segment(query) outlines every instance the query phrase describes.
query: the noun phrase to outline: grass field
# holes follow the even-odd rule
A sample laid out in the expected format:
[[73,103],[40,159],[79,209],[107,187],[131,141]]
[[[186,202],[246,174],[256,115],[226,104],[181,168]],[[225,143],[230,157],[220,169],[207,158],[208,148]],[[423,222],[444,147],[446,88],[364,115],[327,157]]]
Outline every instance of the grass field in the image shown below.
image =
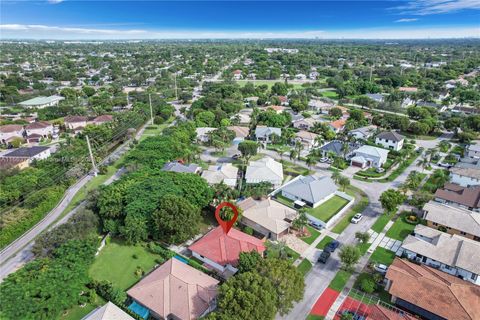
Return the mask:
[[337,92],[333,91],[324,91],[323,93],[322,91],[322,96],[333,99],[338,99],[339,96],[338,96]]
[[[284,80],[278,79],[274,79],[276,80],[254,80],[256,81],[250,80],[237,80],[236,83],[239,84],[240,87],[244,87],[247,83],[254,83],[255,86],[267,85],[269,88],[270,89],[276,82],[284,83]],[[294,90],[295,89],[299,89],[302,88],[302,85],[297,83],[290,83],[289,81],[289,84],[293,85]]]
[[333,289],[339,292],[341,292],[348,281],[351,275],[351,273],[340,269],[332,280],[329,285],[329,288]]
[[395,213],[384,213],[379,217],[371,228],[373,230],[378,233],[382,232],[385,227],[389,221],[390,221],[394,214]]
[[310,234],[310,236],[306,237],[302,237],[301,239],[308,244],[312,244],[314,241],[320,234],[320,232],[315,229],[314,228],[310,226],[306,226]]
[[394,252],[381,247],[377,247],[370,257],[370,261],[382,264],[389,265],[392,263],[395,257],[395,253]]
[[304,276],[309,272],[312,267],[312,266],[311,262],[307,259],[304,259],[298,266],[297,268]]
[[331,198],[322,204],[315,208],[309,209],[308,212],[311,215],[325,222],[329,221],[334,215],[338,213],[341,209],[347,205],[349,201],[339,196],[336,195]]
[[325,236],[325,238],[324,238],[317,244],[316,248],[322,250],[323,250],[325,246],[329,243],[334,240],[334,239],[329,236]]
[[368,205],[369,201],[367,196],[363,194],[363,191],[358,190],[360,191],[357,196],[361,197],[358,203],[351,207],[347,214],[332,228],[332,232],[340,234],[341,233],[347,228],[350,223],[351,219],[356,213],[360,213],[363,212]]
[[89,313],[98,307],[103,306],[107,301],[104,300],[104,299],[97,295],[97,296],[94,303],[88,303],[84,306],[82,307],[78,305],[73,307],[68,310],[64,314],[59,317],[59,320],[75,320],[82,319]]
[[105,246],[95,260],[89,270],[89,275],[96,280],[109,280],[117,288],[124,290],[128,289],[141,278],[134,274],[137,268],[141,268],[145,273],[149,272],[157,263],[155,261],[159,256],[152,254],[145,248],[141,246],[126,245],[118,241],[113,241]]
[[406,217],[411,213],[408,212],[404,212],[406,213],[402,213],[386,233],[386,236],[397,240],[404,240],[414,229],[416,225],[415,224],[411,224],[406,221]]

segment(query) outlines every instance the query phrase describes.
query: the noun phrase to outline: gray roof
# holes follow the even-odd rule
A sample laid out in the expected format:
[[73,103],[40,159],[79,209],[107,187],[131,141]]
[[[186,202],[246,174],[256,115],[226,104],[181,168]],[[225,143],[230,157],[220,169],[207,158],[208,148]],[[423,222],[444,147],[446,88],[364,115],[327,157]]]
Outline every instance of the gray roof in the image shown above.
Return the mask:
[[320,149],[326,152],[330,152],[329,151],[333,152],[338,155],[342,154],[342,142],[337,140],[333,140],[335,141],[330,141],[330,142],[322,146]]
[[81,320],[133,320],[135,319],[121,309],[111,302],[109,302],[103,306],[96,309],[83,318]]
[[367,97],[373,100],[378,102],[382,102],[384,100],[384,96],[381,94],[372,94],[368,93],[370,94],[365,94]]
[[396,141],[398,142],[403,140],[404,138],[405,137],[393,131],[386,131],[377,135],[377,138],[382,139]]
[[35,156],[39,154],[48,149],[49,149],[49,147],[41,146],[34,146],[32,147],[26,147],[17,149],[11,152],[4,155],[3,157],[28,158],[30,158]]
[[480,214],[464,209],[450,206],[430,201],[422,209],[427,212],[425,218],[425,219],[463,232],[480,237]]
[[255,136],[258,137],[264,137],[269,136],[273,134],[276,134],[277,136],[281,136],[281,130],[280,128],[272,127],[261,126],[257,126],[256,130],[255,131]]
[[60,96],[53,95],[53,96],[46,97],[42,96],[30,99],[19,103],[20,105],[25,106],[32,106],[48,104],[50,103],[59,101],[64,99],[64,97]]
[[200,168],[198,165],[194,164],[185,165],[178,162],[168,162],[170,163],[166,163],[162,169],[162,170],[166,171],[184,173],[196,173],[196,171]]
[[430,258],[452,267],[457,267],[471,272],[476,274],[480,274],[480,242],[476,241],[456,235],[451,235],[428,227],[423,225],[416,225],[414,233],[424,238],[422,239],[410,235],[403,241],[402,248]]
[[331,178],[327,176],[315,177],[317,176],[300,176],[297,180],[290,183],[285,186],[280,190],[287,192],[311,203],[315,203],[336,192],[337,191],[337,187]]
[[469,168],[453,167],[455,168],[451,168],[450,171],[452,174],[456,174],[460,176],[468,177],[478,179],[480,179],[480,169],[476,168]]
[[362,127],[349,131],[349,134],[354,134],[352,133],[358,132],[367,137],[373,134],[377,128],[376,126],[372,125],[368,126]]

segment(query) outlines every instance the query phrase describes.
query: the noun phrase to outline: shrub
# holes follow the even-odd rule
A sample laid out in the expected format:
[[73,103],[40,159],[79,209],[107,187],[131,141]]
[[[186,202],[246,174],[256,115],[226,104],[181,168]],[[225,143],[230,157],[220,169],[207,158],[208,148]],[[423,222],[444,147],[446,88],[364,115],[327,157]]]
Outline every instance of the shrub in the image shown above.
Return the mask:
[[366,277],[360,281],[360,289],[365,292],[368,293],[373,293],[376,289],[376,283],[372,276],[368,276],[370,277]]
[[254,231],[251,227],[247,226],[246,226],[243,231],[245,231],[243,232],[249,235],[253,235]]
[[175,253],[153,242],[150,242],[147,247],[150,252],[160,255],[164,260],[167,260],[174,257],[175,255]]
[[92,281],[87,287],[94,289],[98,295],[102,297],[106,300],[111,301],[118,305],[122,305],[127,298],[126,293],[121,290],[117,288],[113,287],[112,283],[108,281]]
[[133,254],[132,257],[134,259],[138,259],[138,258],[137,254]]

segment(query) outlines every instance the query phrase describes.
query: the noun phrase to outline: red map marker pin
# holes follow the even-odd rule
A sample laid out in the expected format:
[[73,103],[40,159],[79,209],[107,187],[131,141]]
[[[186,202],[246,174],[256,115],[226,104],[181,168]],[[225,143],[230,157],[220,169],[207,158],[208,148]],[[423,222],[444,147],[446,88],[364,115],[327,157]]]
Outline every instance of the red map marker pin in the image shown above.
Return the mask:
[[[228,234],[228,233],[236,221],[238,217],[238,211],[236,206],[229,202],[222,202],[216,207],[215,214],[216,219],[226,234]],[[231,220],[227,221],[221,219],[220,214],[221,209],[226,206],[230,207],[233,210],[234,214],[233,218]]]

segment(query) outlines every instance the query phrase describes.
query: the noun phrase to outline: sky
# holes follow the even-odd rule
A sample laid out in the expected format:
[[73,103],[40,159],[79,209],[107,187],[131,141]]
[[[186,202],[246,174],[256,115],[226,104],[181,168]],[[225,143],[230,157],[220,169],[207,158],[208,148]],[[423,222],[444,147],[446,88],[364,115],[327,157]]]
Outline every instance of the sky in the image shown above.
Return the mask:
[[307,38],[330,39],[395,39],[480,37],[480,0],[450,0],[362,1],[198,1],[151,1],[45,0],[0,0],[0,39],[157,39],[254,38]]

